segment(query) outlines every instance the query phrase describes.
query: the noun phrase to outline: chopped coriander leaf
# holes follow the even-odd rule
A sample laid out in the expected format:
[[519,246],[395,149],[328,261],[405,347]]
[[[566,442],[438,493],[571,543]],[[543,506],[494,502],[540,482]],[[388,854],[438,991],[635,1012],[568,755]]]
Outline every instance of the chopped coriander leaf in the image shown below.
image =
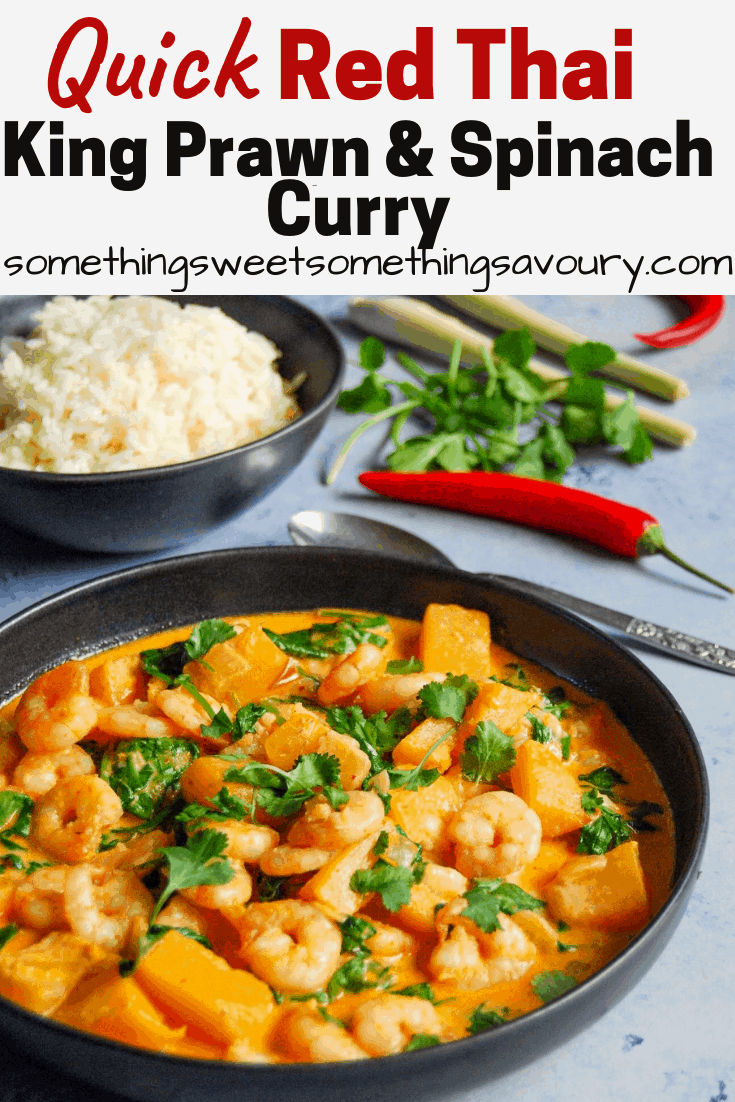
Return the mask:
[[22,793],[5,790],[0,793],[0,840],[10,848],[16,848],[14,843],[10,843],[11,836],[28,837],[30,831],[31,819],[34,803],[32,798]]
[[324,1021],[332,1023],[346,1029],[345,1023],[340,1019],[330,1014],[323,1005],[318,1005],[316,1009]]
[[601,855],[630,839],[631,828],[621,815],[603,806],[597,818],[582,828],[576,852],[588,854]]
[[362,644],[368,643],[383,648],[389,640],[385,634],[376,634],[370,628],[388,626],[387,618],[383,616],[368,616],[321,610],[319,616],[337,616],[336,621],[325,623],[315,623],[308,628],[280,634],[263,627],[264,633],[284,652],[294,657],[324,659],[336,654],[350,654]]
[[524,670],[520,664],[516,663],[508,663],[505,668],[515,671],[502,681],[503,683],[520,691],[528,692],[531,689],[530,683]]
[[228,770],[223,780],[252,785],[256,788],[255,798],[258,805],[270,815],[288,817],[297,813],[306,801],[317,794],[316,789],[320,788],[332,807],[336,808],[344,805],[348,798],[340,784],[340,762],[334,755],[312,753],[300,756],[293,768],[288,772],[270,764],[258,762],[246,762],[242,766]]
[[464,750],[460,757],[460,765],[464,776],[473,781],[478,782],[482,781],[492,783],[500,774],[508,771],[515,764],[516,754],[511,736],[506,736],[491,720],[483,720],[477,724],[474,734],[465,741]]
[[554,686],[544,693],[542,705],[543,710],[556,716],[556,718],[561,718],[568,709],[572,706],[572,702],[567,698],[566,692],[562,686]]
[[543,723],[540,719],[527,711],[526,718],[530,721],[531,729],[532,739],[543,744],[548,743],[552,737],[552,732],[550,728]]
[[400,788],[410,791],[416,791],[421,787],[426,787],[434,783],[440,776],[438,769],[424,769],[423,766],[439,746],[455,733],[455,729],[450,727],[427,751],[417,766],[411,770],[406,770],[399,768],[391,768],[387,769],[391,788]]
[[581,796],[581,801],[582,809],[589,815],[595,815],[598,810],[603,806],[603,799],[595,789],[586,789]]
[[233,725],[231,720],[222,707],[211,718],[211,724],[202,724],[200,729],[202,736],[214,739],[220,739],[232,732]]
[[381,831],[372,849],[372,853],[377,857],[381,856],[387,849],[389,845],[389,835],[387,831]]
[[367,717],[357,705],[345,708],[333,707],[327,711],[326,719],[329,726],[338,733],[347,734],[354,738],[371,761],[371,773],[381,772],[385,767],[384,757],[391,752],[400,740],[409,730],[413,721],[410,711],[406,708],[397,709],[390,717],[383,711]]
[[18,933],[19,927],[14,924],[8,924],[1,928],[0,929],[0,950]]
[[361,895],[376,891],[381,895],[382,902],[386,909],[394,913],[410,902],[412,885],[422,882],[425,867],[425,863],[421,857],[420,845],[410,867],[394,865],[379,857],[372,869],[358,870],[350,878],[350,888]]
[[423,982],[410,985],[394,992],[395,994],[410,997],[422,998],[434,1004],[437,1002],[433,991],[429,983]]
[[564,943],[557,939],[556,947],[558,952],[564,953],[572,951],[576,951],[577,946],[573,944]]
[[537,974],[532,980],[531,984],[535,993],[543,1003],[547,1003],[567,992],[577,985],[577,981],[571,977],[560,971],[548,971]]
[[342,936],[341,953],[359,953],[368,951],[365,943],[377,933],[377,929],[369,921],[349,914],[344,921],[339,923]]
[[364,990],[378,988],[385,988],[391,985],[391,977],[389,969],[365,954],[360,954],[350,958],[338,968],[327,984],[326,993],[330,1000],[343,993],[358,993]]
[[386,672],[389,674],[408,674],[418,672],[422,672],[424,668],[423,662],[417,658],[412,656],[411,658],[400,660],[392,660],[387,663]]
[[562,754],[562,758],[564,761],[568,761],[570,757],[571,743],[571,735],[565,734],[560,738],[560,743]]
[[476,1034],[503,1024],[508,1020],[508,1007],[498,1011],[490,1009],[483,1003],[474,1008],[470,1016],[467,1028],[470,1034]]
[[325,991],[317,991],[317,992],[301,994],[298,995],[294,994],[288,996],[290,1002],[308,1002],[313,1000],[321,1004],[325,1004],[329,1002],[329,997]]
[[443,682],[431,682],[420,689],[417,695],[421,701],[428,716],[435,718],[450,718],[459,723],[462,719],[465,709],[475,698],[479,690],[478,684],[464,675],[457,676],[449,674]]
[[500,912],[511,916],[520,910],[539,910],[544,908],[544,902],[530,895],[516,885],[506,883],[500,879],[476,881],[476,886],[463,894],[469,905],[461,912],[462,916],[467,917],[486,933],[491,933],[501,928],[498,916]]
[[436,1046],[440,1044],[440,1039],[437,1035],[429,1034],[415,1034],[409,1041],[404,1050],[406,1052],[418,1050]]
[[557,924],[557,928],[559,932],[563,932],[569,930],[570,928],[569,924],[561,920]]
[[218,885],[228,883],[232,880],[235,874],[231,864],[222,855],[227,845],[227,836],[222,832],[209,829],[197,833],[190,837],[184,847],[165,847],[160,850],[169,866],[169,876],[168,881],[152,913],[151,920],[152,925],[170,897],[176,892],[185,888],[203,885]]
[[608,766],[602,766],[588,774],[580,774],[578,780],[589,784],[605,795],[610,796],[614,796],[614,787],[617,785],[623,785],[627,783],[621,774],[614,769]]
[[254,878],[257,898],[259,902],[265,902],[276,901],[285,898],[290,881],[290,877],[283,877],[271,876],[260,871],[256,871]]
[[175,643],[165,648],[144,650],[140,653],[145,672],[170,684],[174,682],[182,675],[185,664],[189,661],[201,659],[216,644],[224,642],[234,637],[236,633],[233,627],[220,619],[206,620],[195,626],[187,640]]
[[164,804],[170,803],[179,791],[181,776],[195,758],[199,757],[199,749],[196,744],[186,739],[168,738],[123,739],[104,753],[100,767],[100,775],[118,795],[125,810],[143,819],[150,820],[156,815]]

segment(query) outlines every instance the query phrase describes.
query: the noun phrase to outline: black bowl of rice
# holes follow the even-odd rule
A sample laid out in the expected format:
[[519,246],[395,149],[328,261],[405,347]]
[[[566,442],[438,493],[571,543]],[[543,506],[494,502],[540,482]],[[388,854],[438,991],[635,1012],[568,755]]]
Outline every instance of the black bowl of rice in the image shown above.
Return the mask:
[[0,300],[0,519],[11,526],[73,548],[106,552],[143,552],[178,546],[225,522],[269,493],[304,457],[337,401],[344,369],[342,349],[331,328],[309,310],[289,299],[273,296],[170,296],[150,297],[40,297]]

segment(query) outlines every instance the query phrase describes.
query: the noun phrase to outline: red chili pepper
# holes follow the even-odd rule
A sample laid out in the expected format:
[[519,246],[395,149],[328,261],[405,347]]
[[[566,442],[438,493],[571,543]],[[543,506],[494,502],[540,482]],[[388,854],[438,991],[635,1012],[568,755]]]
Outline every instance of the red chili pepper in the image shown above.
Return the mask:
[[714,329],[723,317],[726,306],[725,296],[684,295],[679,297],[690,307],[691,312],[689,316],[673,326],[650,334],[633,334],[637,339],[656,348],[673,348],[693,343]]
[[660,553],[705,580],[731,593],[735,590],[698,570],[676,556],[666,545],[661,527],[655,517],[633,506],[611,500],[589,492],[544,481],[490,472],[453,473],[437,472],[411,473],[367,471],[358,477],[362,485],[378,493],[400,500],[492,517],[582,539],[628,558]]

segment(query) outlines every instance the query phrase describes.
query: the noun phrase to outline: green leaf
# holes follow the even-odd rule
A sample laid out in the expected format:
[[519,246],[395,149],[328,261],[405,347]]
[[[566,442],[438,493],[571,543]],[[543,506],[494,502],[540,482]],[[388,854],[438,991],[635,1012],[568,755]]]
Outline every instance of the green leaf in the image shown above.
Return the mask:
[[552,737],[552,730],[547,726],[537,717],[530,713],[526,713],[526,717],[529,721],[531,726],[531,735],[532,739],[543,744],[548,743]]
[[605,343],[588,341],[582,344],[572,344],[565,353],[565,361],[570,370],[576,374],[584,374],[590,371],[599,370],[616,360],[616,351]]
[[474,782],[493,782],[500,774],[508,771],[515,764],[516,754],[511,736],[506,736],[490,719],[477,723],[474,734],[465,741],[464,750],[460,758],[460,763],[463,775]]
[[587,783],[604,794],[613,797],[615,786],[627,784],[625,778],[616,770],[609,766],[602,766],[587,774],[579,774],[578,780]]
[[189,740],[173,738],[121,739],[114,747],[105,751],[100,767],[100,775],[118,795],[125,810],[145,820],[153,819],[165,804],[170,804],[180,791],[180,778],[191,762],[199,756],[199,747]]
[[322,610],[319,616],[336,616],[336,620],[322,623],[316,622],[308,628],[282,634],[263,628],[264,633],[285,653],[295,657],[306,657],[324,659],[336,654],[350,654],[359,646],[367,643],[383,648],[388,644],[387,635],[374,633],[370,628],[389,625],[385,616],[366,616]]
[[630,839],[631,833],[630,825],[617,813],[603,806],[597,818],[582,828],[576,852],[587,854],[601,855]]
[[508,1020],[508,1008],[503,1008],[500,1012],[490,1009],[483,1003],[474,1008],[470,1016],[467,1029],[470,1034],[476,1034],[503,1024]]
[[393,993],[409,997],[422,998],[436,1005],[436,998],[430,984],[426,982],[412,984]]
[[221,857],[226,848],[228,839],[225,833],[209,829],[198,832],[188,839],[185,847],[165,847],[160,850],[169,866],[169,877],[168,882],[154,909],[151,919],[152,925],[170,897],[176,892],[185,888],[203,885],[218,885],[230,882],[235,874],[228,860]]
[[19,932],[19,927],[14,924],[8,924],[1,928],[0,929],[0,949],[1,949]]
[[410,902],[412,886],[415,882],[413,869],[400,866],[393,866],[380,858],[371,869],[359,870],[352,874],[350,881],[350,888],[361,895],[371,892],[378,892],[386,909],[392,912],[397,912],[403,906]]
[[524,369],[536,350],[536,345],[532,338],[528,329],[524,328],[519,330],[508,330],[498,335],[493,343],[493,352],[496,357],[507,362],[517,369]]
[[241,740],[245,734],[254,732],[257,722],[262,716],[266,714],[267,709],[261,705],[251,703],[238,709],[234,721],[232,729],[232,742]]
[[602,430],[604,438],[608,443],[622,446],[625,451],[633,448],[636,437],[636,427],[639,422],[638,412],[635,406],[632,391],[628,391],[626,399],[621,405],[613,409],[603,411],[602,418]]
[[402,659],[392,660],[387,663],[386,673],[391,674],[406,674],[418,672],[422,672],[424,668],[423,662],[415,657],[412,656],[407,659]]
[[357,387],[344,390],[340,393],[337,404],[344,411],[351,414],[361,412],[376,413],[388,408],[392,403],[392,398],[386,383],[379,377],[369,372]]
[[530,404],[535,408],[543,399],[542,391],[526,376],[509,364],[500,361],[497,366],[498,373],[505,391],[510,397],[520,402]]
[[521,477],[540,479],[545,479],[545,468],[543,458],[545,442],[544,437],[538,436],[522,447],[520,456],[514,465],[512,473]]
[[353,915],[348,915],[344,921],[339,923],[342,936],[341,953],[369,953],[365,943],[377,933],[376,927],[366,920]]
[[560,428],[569,443],[591,444],[599,440],[601,435],[601,427],[599,411],[594,408],[586,408],[580,405],[565,405],[563,409],[559,424]]
[[5,790],[0,792],[0,827],[2,832],[0,836],[7,846],[7,839],[13,835],[21,837],[29,837],[32,813],[34,805],[33,799],[27,795],[13,791]]
[[404,1050],[406,1052],[418,1050],[436,1046],[441,1043],[440,1039],[437,1035],[427,1034],[415,1034],[409,1041]]
[[602,412],[605,404],[605,392],[604,385],[600,379],[582,376],[572,376],[561,399],[562,403]]
[[562,754],[562,758],[564,761],[568,761],[570,757],[571,739],[571,735],[565,734],[560,738],[560,743]]
[[404,442],[386,458],[386,463],[389,469],[400,472],[419,472],[427,470],[441,452],[447,442],[446,434],[432,436],[421,436],[414,437]]
[[467,472],[478,466],[479,458],[472,452],[467,449],[463,435],[458,434],[450,437],[444,445],[436,459],[437,464],[445,471]]
[[435,718],[451,718],[456,722],[460,722],[466,708],[475,698],[479,690],[478,684],[464,675],[457,676],[449,674],[443,682],[431,682],[420,689],[417,695],[421,701],[428,716]]
[[569,991],[577,985],[577,981],[571,977],[560,971],[548,971],[537,974],[532,980],[531,984],[535,993],[543,1003],[547,1003]]
[[391,978],[389,969],[365,954],[358,954],[341,965],[333,975],[327,984],[326,993],[330,1001],[343,993],[358,993],[367,989],[384,988],[390,986]]
[[636,425],[633,440],[629,447],[624,451],[623,458],[631,464],[637,464],[653,458],[653,443],[649,434],[639,420]]
[[204,620],[194,627],[188,640],[183,644],[190,660],[197,660],[203,657],[215,645],[229,640],[235,637],[237,633],[231,625],[220,619],[214,619]]
[[359,362],[361,367],[368,371],[378,370],[385,361],[385,348],[383,342],[378,338],[374,336],[369,336],[361,341],[359,348]]
[[143,650],[141,654],[144,670],[150,675],[158,678],[169,684],[174,684],[182,674],[185,665],[189,660],[200,659],[217,643],[223,642],[234,637],[236,633],[233,627],[220,619],[209,619],[195,626],[187,640],[174,643],[165,648]]
[[546,424],[544,428],[544,440],[543,457],[547,463],[554,466],[558,472],[562,473],[573,464],[576,458],[575,452],[569,445],[561,428],[555,425]]
[[259,902],[263,902],[276,901],[285,898],[290,882],[290,877],[283,877],[269,876],[261,871],[257,871],[254,878],[255,882],[257,898]]
[[511,916],[521,910],[541,910],[544,906],[543,901],[531,896],[516,885],[508,884],[499,879],[477,881],[476,886],[463,895],[469,905],[461,912],[462,916],[470,919],[484,932],[491,933],[502,927],[497,916],[501,912]]

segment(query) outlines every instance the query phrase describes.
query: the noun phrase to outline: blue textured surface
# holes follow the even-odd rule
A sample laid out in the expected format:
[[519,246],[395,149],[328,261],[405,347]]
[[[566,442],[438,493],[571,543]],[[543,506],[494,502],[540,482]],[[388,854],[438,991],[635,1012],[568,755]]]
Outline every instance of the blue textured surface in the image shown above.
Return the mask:
[[[592,1028],[529,1069],[470,1097],[515,1102],[617,1102],[621,1099],[664,1099],[668,1102],[720,1102],[735,1097],[735,831],[735,678],[641,651],[636,652],[675,695],[698,734],[709,772],[712,792],[710,836],[700,878],[687,913],[668,948],[632,993]],[[735,601],[659,557],[636,563],[616,559],[597,548],[496,521],[400,504],[369,495],[355,480],[359,470],[376,465],[384,436],[378,428],[360,440],[335,487],[323,486],[323,467],[358,420],[338,411],[309,455],[272,495],[219,531],[186,547],[187,552],[228,547],[288,543],[286,523],[291,514],[305,508],[329,508],[360,513],[404,526],[433,542],[462,568],[515,574],[735,648]],[[644,397],[641,401],[692,423],[700,438],[686,450],[656,446],[653,461],[634,469],[610,455],[590,451],[567,475],[567,483],[634,504],[658,516],[672,548],[683,558],[731,584],[735,579],[735,370],[735,321],[726,319],[711,335],[692,347],[666,351],[647,350],[632,338],[633,331],[652,331],[682,316],[671,300],[644,297],[618,298],[529,297],[525,301],[596,339],[605,340],[686,379],[692,394],[674,408]],[[88,578],[159,556],[113,557],[70,553],[5,530],[0,537],[0,618],[5,618],[46,596]],[[62,1081],[55,1073],[29,1071],[10,1055],[0,1053],[0,1102],[20,1099],[92,1101],[93,1092]],[[337,322],[351,361],[356,360],[357,335],[338,321],[345,314],[346,298],[302,296],[301,301]],[[348,381],[351,386],[362,374],[353,366]]]

